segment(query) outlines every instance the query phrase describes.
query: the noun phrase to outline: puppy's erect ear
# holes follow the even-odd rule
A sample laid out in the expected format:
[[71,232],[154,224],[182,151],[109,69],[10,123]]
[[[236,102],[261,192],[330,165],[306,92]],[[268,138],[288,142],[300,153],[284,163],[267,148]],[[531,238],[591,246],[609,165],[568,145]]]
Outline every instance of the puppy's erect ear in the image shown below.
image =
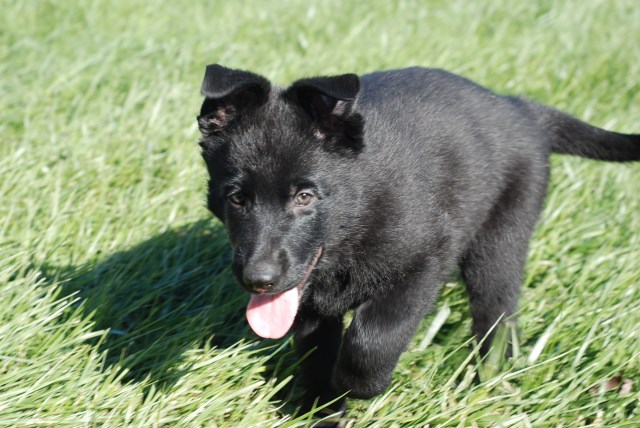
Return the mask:
[[328,119],[331,115],[344,116],[349,114],[360,88],[360,82],[358,76],[354,74],[346,74],[338,76],[309,78],[299,80],[293,83],[287,91],[286,94],[289,99],[303,108],[315,121],[320,122]]
[[263,77],[249,72],[231,69],[216,64],[207,66],[201,91],[205,97],[198,120],[199,127],[203,135],[208,135],[218,133],[226,129],[230,122],[243,113],[260,106],[266,102],[271,88],[270,82]]
[[353,111],[353,107],[360,88],[360,81],[358,76],[354,74],[345,74],[340,76],[307,78],[296,81],[285,91],[285,98],[294,104],[302,108],[307,115],[311,118],[314,124],[314,133],[319,137],[326,140],[331,140],[338,145],[345,146],[352,150],[357,152],[361,150],[363,146],[362,136],[363,128],[363,117]]

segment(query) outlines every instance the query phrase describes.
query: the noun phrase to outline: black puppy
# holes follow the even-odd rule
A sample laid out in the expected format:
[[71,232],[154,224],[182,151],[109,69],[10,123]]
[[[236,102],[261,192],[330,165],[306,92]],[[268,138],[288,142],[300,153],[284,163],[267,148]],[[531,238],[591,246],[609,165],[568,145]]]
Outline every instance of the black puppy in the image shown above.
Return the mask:
[[[272,87],[269,81],[257,74],[209,65],[201,88],[205,98],[198,121],[202,136],[200,143],[209,174],[208,207],[225,225],[234,251],[233,271],[240,283],[252,294],[246,313],[250,325],[260,337],[281,338],[293,327],[297,349],[300,355],[317,348],[303,363],[307,409],[317,398],[321,405],[343,393],[362,398],[375,396],[388,388],[395,365],[437,297],[442,284],[457,267],[463,275],[472,304],[473,334],[482,339],[498,319],[508,319],[515,312],[529,240],[541,210],[549,173],[549,156],[552,151],[611,161],[640,160],[640,136],[608,132],[531,101],[497,95],[465,79],[441,70],[418,68],[373,73],[359,77],[352,74],[298,80],[286,89]],[[343,335],[342,317],[348,309],[355,309],[353,320]],[[490,335],[481,348],[486,353],[490,344]]]

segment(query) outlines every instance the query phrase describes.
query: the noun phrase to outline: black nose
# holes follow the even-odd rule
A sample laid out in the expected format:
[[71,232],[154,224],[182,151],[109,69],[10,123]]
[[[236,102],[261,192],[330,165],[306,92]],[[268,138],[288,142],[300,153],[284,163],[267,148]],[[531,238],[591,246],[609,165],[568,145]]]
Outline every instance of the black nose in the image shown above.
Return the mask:
[[275,286],[279,283],[281,276],[281,272],[279,266],[273,263],[261,261],[244,266],[243,280],[246,287],[253,291],[262,292],[266,291]]

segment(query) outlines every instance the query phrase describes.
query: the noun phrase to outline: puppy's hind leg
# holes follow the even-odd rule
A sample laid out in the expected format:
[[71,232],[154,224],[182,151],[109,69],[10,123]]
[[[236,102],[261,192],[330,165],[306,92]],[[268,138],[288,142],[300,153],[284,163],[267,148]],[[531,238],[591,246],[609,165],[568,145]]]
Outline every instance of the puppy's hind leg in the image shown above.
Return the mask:
[[[471,243],[462,260],[461,269],[471,303],[471,310],[473,321],[473,333],[479,341],[485,338],[480,350],[482,355],[487,355],[498,327],[497,322],[515,321],[515,317],[530,238],[541,209],[546,182],[522,180],[505,192],[489,218]],[[527,188],[520,188],[516,185],[527,182]],[[508,347],[506,354],[510,356],[512,348]]]

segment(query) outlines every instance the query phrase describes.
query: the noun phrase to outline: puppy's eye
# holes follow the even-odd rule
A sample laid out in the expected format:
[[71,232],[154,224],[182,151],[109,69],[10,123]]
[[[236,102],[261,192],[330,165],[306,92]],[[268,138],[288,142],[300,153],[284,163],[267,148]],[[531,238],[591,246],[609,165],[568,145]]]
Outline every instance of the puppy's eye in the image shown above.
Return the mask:
[[312,193],[305,191],[301,192],[299,192],[295,197],[295,205],[298,206],[306,206],[310,204],[315,198],[315,197]]
[[239,192],[235,192],[227,196],[227,198],[233,205],[240,206],[244,205],[245,201],[245,199],[243,195]]

